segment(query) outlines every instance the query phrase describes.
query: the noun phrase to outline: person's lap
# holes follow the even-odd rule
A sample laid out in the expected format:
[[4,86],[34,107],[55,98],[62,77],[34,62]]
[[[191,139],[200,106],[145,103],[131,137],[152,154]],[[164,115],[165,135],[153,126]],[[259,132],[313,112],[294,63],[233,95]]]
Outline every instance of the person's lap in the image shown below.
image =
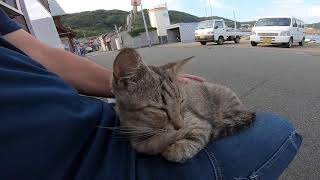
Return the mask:
[[[96,179],[101,179],[107,177],[114,179],[163,180],[164,179],[187,180],[201,180],[236,179],[240,180],[247,179],[277,179],[295,156],[301,144],[302,139],[289,121],[274,114],[270,113],[257,113],[256,120],[253,126],[235,135],[211,142],[208,146],[193,158],[184,164],[169,162],[159,155],[155,156],[149,156],[135,153],[128,142],[117,139],[115,134],[111,135],[111,140],[108,144],[109,149],[108,153],[100,156],[105,156],[104,161],[101,165],[100,170]],[[112,124],[105,124],[102,122],[101,126],[109,126]],[[113,125],[119,125],[118,119]],[[113,164],[112,168],[107,165]],[[122,173],[124,168],[126,173]],[[99,133],[103,133],[102,129]]]
[[280,117],[270,113],[257,113],[257,118],[255,124],[250,128],[236,135],[218,140],[211,143],[193,159],[183,164],[169,162],[159,156],[137,156],[137,176],[139,180],[174,179],[192,180],[225,179],[276,179],[284,170],[293,159],[301,143],[302,138],[297,133],[291,124],[286,120]]

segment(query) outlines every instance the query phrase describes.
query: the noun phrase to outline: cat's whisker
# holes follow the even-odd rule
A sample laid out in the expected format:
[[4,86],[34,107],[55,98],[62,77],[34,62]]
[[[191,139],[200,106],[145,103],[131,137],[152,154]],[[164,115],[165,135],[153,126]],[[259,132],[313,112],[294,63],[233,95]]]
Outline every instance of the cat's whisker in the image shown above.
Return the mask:
[[146,133],[144,134],[134,134],[127,136],[115,136],[112,138],[117,139],[129,139],[127,140],[132,139],[139,139],[152,137],[154,134],[155,133]]
[[109,127],[101,126],[97,126],[97,128],[111,130],[119,132],[147,132],[159,131],[164,132],[170,131],[171,130],[157,128],[143,127]]

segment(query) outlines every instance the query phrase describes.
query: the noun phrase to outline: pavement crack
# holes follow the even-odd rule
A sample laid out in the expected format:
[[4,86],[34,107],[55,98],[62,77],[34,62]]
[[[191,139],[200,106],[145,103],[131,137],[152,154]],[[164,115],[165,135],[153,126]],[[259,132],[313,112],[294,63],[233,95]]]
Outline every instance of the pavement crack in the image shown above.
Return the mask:
[[256,84],[256,85],[251,88],[245,93],[240,96],[240,99],[243,99],[250,95],[253,91],[260,87],[261,87],[271,80],[272,78],[268,79],[267,79],[260,82]]

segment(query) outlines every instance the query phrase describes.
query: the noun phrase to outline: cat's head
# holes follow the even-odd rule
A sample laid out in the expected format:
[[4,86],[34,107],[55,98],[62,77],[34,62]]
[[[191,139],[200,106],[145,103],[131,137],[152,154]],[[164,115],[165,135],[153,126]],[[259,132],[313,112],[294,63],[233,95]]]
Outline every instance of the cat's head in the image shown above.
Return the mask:
[[186,98],[183,90],[177,80],[178,73],[182,66],[190,60],[191,58],[172,63],[167,64],[160,66],[146,66],[138,52],[133,49],[126,48],[119,53],[114,62],[113,68],[114,72],[113,77],[113,92],[115,95],[120,113],[126,113],[126,118],[122,124],[132,127],[146,127],[164,129],[179,129],[183,127],[183,110],[185,106]]

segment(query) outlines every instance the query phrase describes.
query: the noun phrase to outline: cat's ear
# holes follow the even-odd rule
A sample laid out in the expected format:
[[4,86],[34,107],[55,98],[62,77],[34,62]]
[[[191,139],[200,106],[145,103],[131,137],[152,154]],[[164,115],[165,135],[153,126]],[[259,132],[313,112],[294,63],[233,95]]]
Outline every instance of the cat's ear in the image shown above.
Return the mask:
[[160,66],[160,68],[176,75],[181,71],[183,66],[194,58],[194,56],[187,58],[176,62],[170,63]]
[[114,62],[113,67],[113,73],[114,79],[118,80],[122,80],[120,79],[131,77],[135,75],[138,69],[140,69],[147,66],[143,63],[143,62],[141,57],[137,51],[133,49],[129,48],[124,48],[126,49],[121,50],[119,54],[117,56]]

